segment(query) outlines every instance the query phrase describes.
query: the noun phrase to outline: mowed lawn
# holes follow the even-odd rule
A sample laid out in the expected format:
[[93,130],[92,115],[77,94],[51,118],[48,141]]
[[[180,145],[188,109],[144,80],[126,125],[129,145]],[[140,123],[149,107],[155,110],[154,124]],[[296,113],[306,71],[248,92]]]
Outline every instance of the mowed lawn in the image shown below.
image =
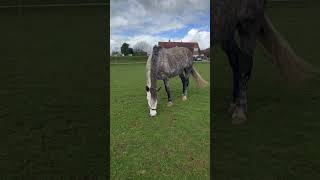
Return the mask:
[[[285,82],[280,80],[278,71],[267,59],[260,46],[255,56],[252,79],[249,83],[248,99],[249,103],[249,119],[246,124],[239,126],[232,125],[230,115],[226,112],[231,99],[231,70],[226,56],[218,48],[214,57],[214,89],[215,93],[214,110],[214,127],[213,132],[216,136],[213,140],[214,146],[214,179],[242,179],[246,180],[263,179],[320,179],[320,173],[320,130],[320,77],[316,76],[298,87],[287,86]],[[299,55],[319,69],[320,65],[320,55],[319,46],[320,36],[319,5],[293,6],[289,8],[284,5],[268,8],[267,12],[275,26],[290,43]]]
[[[194,81],[190,76],[189,96],[186,102],[181,101],[182,84],[179,77],[170,80],[170,86],[173,92],[174,104],[172,107],[166,107],[167,97],[162,80],[158,82],[158,86],[163,86],[158,95],[158,115],[152,118],[148,116],[148,111],[145,87],[145,64],[134,64],[118,65],[112,64],[110,67],[110,98],[111,120],[110,124],[111,146],[111,179],[137,178],[150,179],[209,179],[210,167],[210,86],[203,89],[197,88]],[[198,63],[194,65],[205,80],[209,81],[209,63]],[[147,57],[141,57],[140,61],[146,61]],[[110,63],[114,62],[113,58]]]

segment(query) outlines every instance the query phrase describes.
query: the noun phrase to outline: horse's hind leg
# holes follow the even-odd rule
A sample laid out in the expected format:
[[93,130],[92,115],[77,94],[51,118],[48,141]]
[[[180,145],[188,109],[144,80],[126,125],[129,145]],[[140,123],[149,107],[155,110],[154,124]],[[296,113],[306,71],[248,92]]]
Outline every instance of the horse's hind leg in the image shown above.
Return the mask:
[[173,100],[170,87],[169,86],[169,79],[165,79],[163,80],[165,87],[165,89],[167,93],[168,97],[168,102],[167,106],[169,106],[169,107],[173,105],[172,100]]
[[187,100],[188,89],[189,81],[190,70],[186,69],[185,68],[185,73],[182,73],[179,75],[181,79],[183,86],[182,99],[183,101]]

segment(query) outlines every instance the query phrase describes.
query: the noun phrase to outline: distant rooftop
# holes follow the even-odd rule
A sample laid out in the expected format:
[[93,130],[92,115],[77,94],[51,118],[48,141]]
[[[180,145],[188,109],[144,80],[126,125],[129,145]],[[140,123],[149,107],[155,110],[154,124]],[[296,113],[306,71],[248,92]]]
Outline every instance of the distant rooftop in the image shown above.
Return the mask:
[[180,47],[184,47],[188,48],[192,53],[194,50],[194,48],[198,48],[199,50],[199,46],[197,42],[175,42],[170,41],[166,42],[158,42],[158,45],[163,47],[166,48]]

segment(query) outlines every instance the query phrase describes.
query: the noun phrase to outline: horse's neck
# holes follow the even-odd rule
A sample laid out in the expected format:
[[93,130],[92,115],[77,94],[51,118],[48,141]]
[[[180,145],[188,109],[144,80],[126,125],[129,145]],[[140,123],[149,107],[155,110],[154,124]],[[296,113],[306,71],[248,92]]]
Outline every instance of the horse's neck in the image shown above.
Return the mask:
[[157,64],[153,64],[158,62],[152,62],[152,54],[151,54],[148,59],[147,61],[146,70],[147,80],[147,84],[149,87],[156,88],[157,84],[157,80],[156,76],[157,70]]
[[163,68],[162,67],[167,65],[168,63],[168,57],[167,59],[168,53],[167,55],[166,49],[162,49],[159,53],[156,62],[150,62],[152,63],[151,66],[156,71],[160,71],[158,70]]
[[166,48],[165,50],[164,48],[160,54],[159,52],[159,57],[157,61],[157,65],[159,70],[161,68],[159,67],[167,66],[168,62],[168,56],[170,56],[167,52]]
[[157,73],[156,69],[151,69],[150,74],[150,80],[149,78],[150,87],[155,88],[156,90],[157,86]]
[[149,88],[151,84],[150,81],[150,76],[151,64],[151,60],[152,54],[150,55],[149,56],[147,60],[146,67],[146,83]]

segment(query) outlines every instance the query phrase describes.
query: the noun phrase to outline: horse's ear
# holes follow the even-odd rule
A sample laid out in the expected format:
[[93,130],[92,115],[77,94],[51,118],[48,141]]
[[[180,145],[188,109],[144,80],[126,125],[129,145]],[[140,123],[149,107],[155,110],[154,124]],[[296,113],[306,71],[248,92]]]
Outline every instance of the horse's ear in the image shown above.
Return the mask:
[[162,47],[160,46],[155,45],[153,48],[153,53],[154,55],[158,55],[158,53]]

